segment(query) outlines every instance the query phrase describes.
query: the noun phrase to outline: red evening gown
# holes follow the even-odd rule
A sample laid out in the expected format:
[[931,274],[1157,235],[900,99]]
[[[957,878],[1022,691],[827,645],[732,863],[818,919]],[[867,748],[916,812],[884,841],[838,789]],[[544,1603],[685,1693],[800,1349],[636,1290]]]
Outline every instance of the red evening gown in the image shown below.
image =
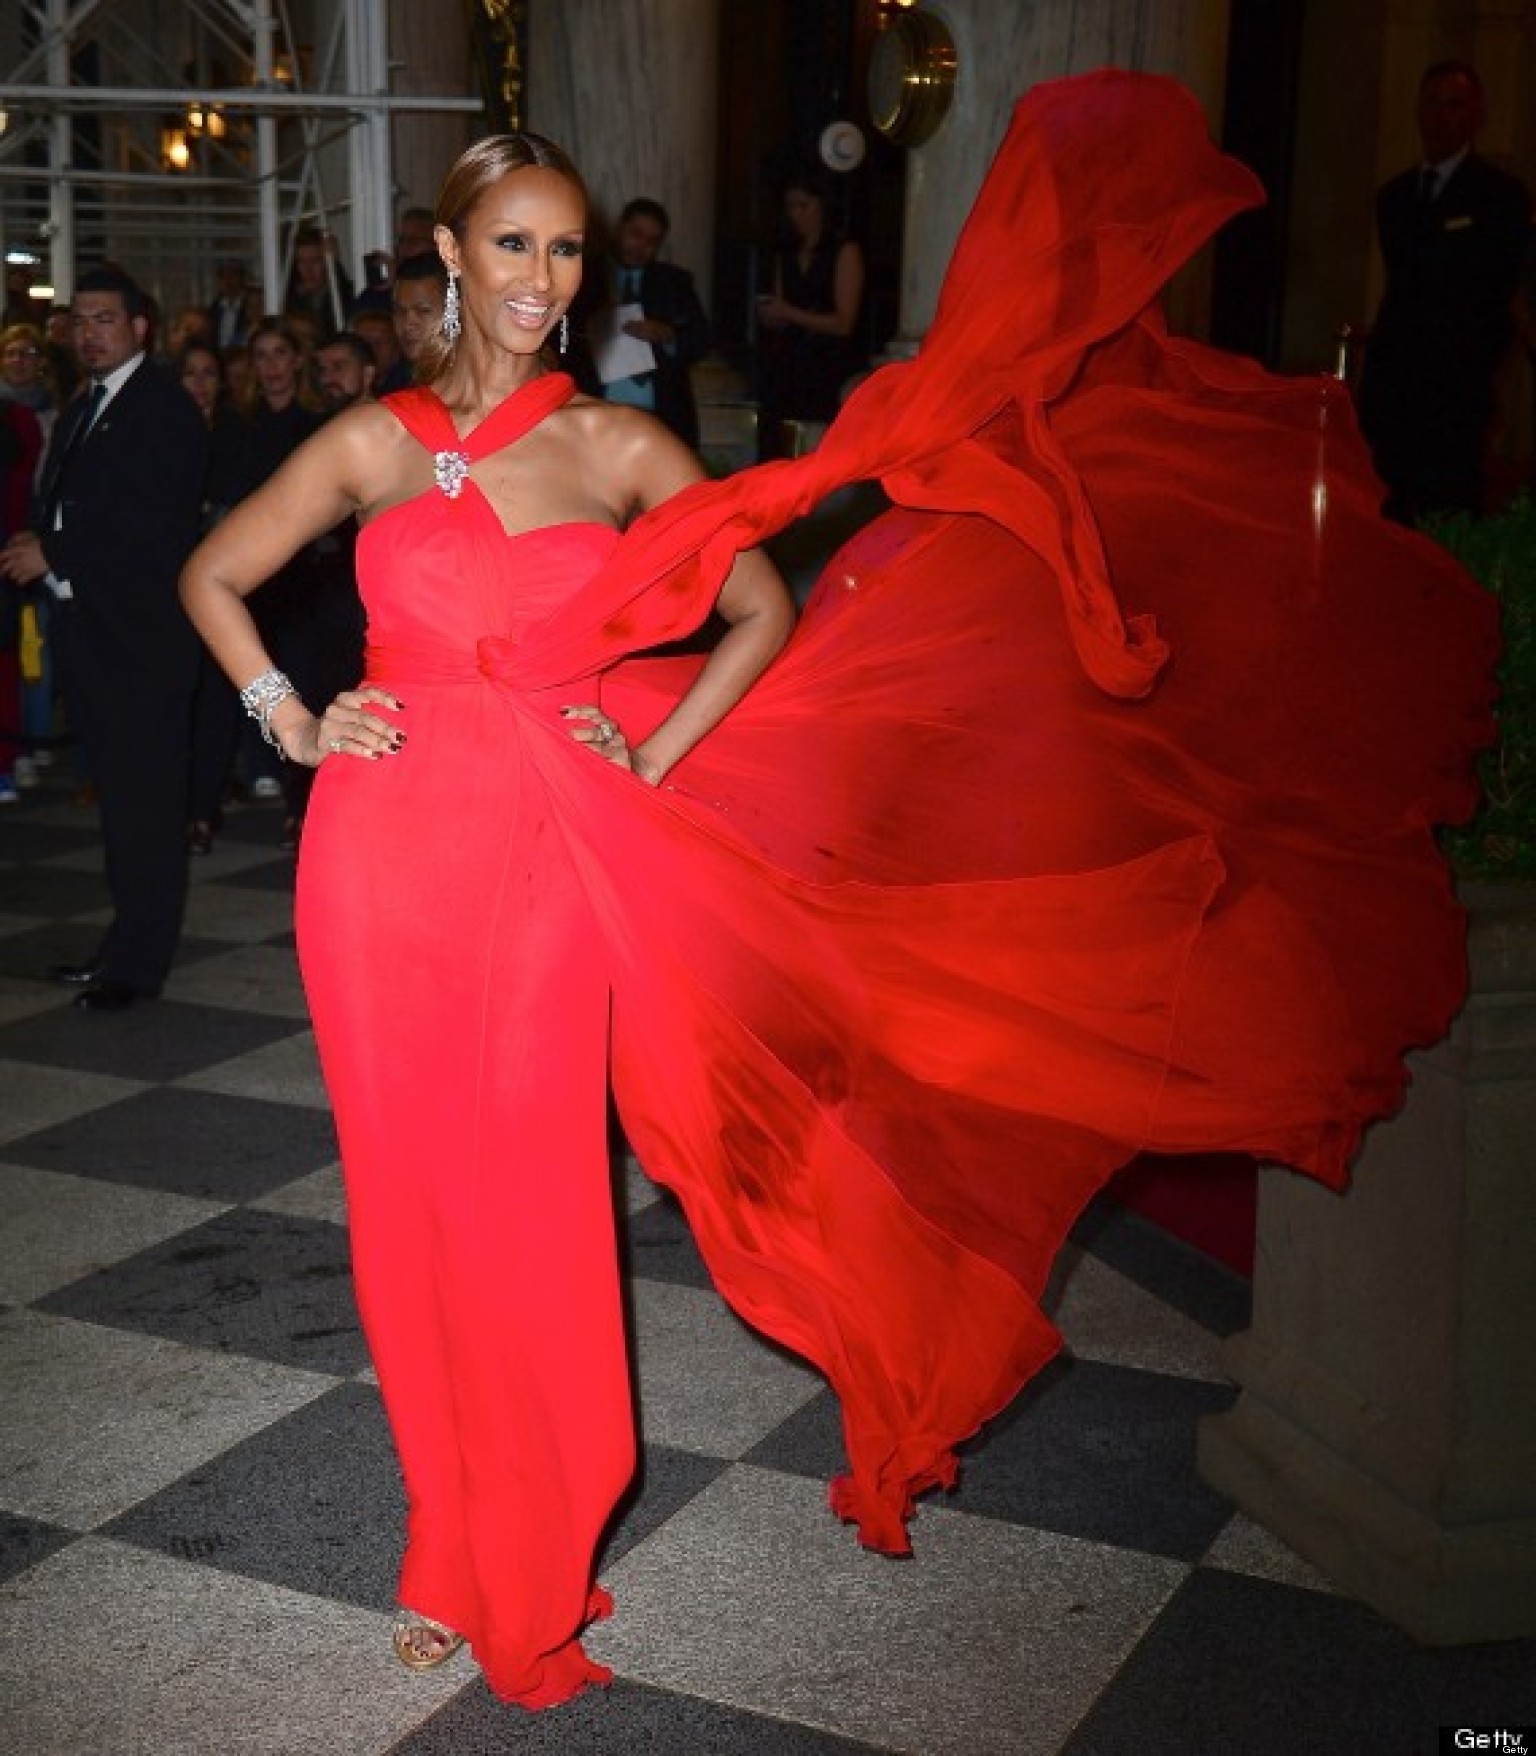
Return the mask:
[[[633,1462],[603,1134],[606,1071],[641,1162],[679,1195],[720,1290],[742,1316],[822,1369],[842,1401],[849,1468],[832,1501],[871,1547],[902,1553],[914,1495],[954,1478],[954,1446],[1005,1405],[1059,1343],[1036,1303],[1066,1229],[1111,1172],[1140,1150],[1250,1150],[1340,1185],[1363,1126],[1401,1101],[1404,1050],[1442,1035],[1463,994],[1462,922],[1430,830],[1471,807],[1471,757],[1488,736],[1494,620],[1488,599],[1431,543],[1388,524],[1343,391],[1329,380],[1286,380],[1164,333],[1152,304],[1163,281],[1255,190],[1248,174],[1213,150],[1192,100],[1166,80],[1109,73],[1038,87],[1022,104],[961,240],[922,354],[866,381],[815,454],[692,488],[624,533],[578,524],[507,537],[471,477],[457,499],[434,490],[373,520],[358,545],[374,678],[402,697],[409,744],[397,758],[325,764],[304,837],[299,942],[343,1149],[360,1301],[411,1500],[401,1601],[464,1632],[501,1696],[543,1706],[604,1675],[580,1650],[600,1532]],[[654,790],[571,741],[559,706],[598,698],[636,742],[687,685],[693,662],[632,657],[699,624],[735,554],[848,480],[877,476],[896,505],[830,563],[786,652],[730,717]],[[571,391],[557,374],[522,390],[463,442],[430,391],[390,401],[426,448],[479,458],[524,431]]]

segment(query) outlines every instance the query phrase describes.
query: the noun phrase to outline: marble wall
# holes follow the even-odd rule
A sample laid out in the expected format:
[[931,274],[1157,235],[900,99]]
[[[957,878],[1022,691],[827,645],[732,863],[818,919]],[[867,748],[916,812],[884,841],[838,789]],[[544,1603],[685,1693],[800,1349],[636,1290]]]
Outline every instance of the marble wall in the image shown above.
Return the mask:
[[[1033,0],[1001,7],[992,0],[934,0],[928,8],[943,19],[955,41],[960,68],[952,107],[933,140],[910,154],[901,303],[901,336],[915,342],[931,321],[944,270],[961,225],[1005,129],[1015,100],[1038,81],[1107,66],[1171,74],[1190,86],[1219,130],[1227,40],[1228,0],[1082,0],[1072,5]],[[1181,299],[1198,303],[1198,294],[1190,289]]]
[[597,208],[611,219],[631,196],[645,195],[661,201],[672,217],[672,230],[663,254],[691,270],[708,305],[713,249],[717,131],[718,0],[584,0],[577,6],[558,0],[529,0],[529,93],[527,125],[564,145],[581,168]]

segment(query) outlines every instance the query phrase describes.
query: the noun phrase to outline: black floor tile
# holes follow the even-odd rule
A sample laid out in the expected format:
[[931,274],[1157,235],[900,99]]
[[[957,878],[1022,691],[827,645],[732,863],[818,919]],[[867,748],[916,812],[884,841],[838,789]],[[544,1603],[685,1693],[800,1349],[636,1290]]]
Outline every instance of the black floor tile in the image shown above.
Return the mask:
[[636,1478],[616,1510],[615,1521],[600,1550],[600,1567],[609,1566],[661,1527],[670,1517],[731,1466],[727,1460],[652,1444],[643,1447]]
[[1536,1641],[1454,1649],[1423,1649],[1363,1606],[1348,1600],[1210,1569],[1198,1569],[1180,1588],[1065,1746],[1061,1756],[1200,1756],[1239,1751],[1246,1756],[1361,1756],[1368,1751],[1401,1756],[1437,1756],[1439,1726],[1536,1724]]
[[[0,821],[0,862],[34,863],[55,859],[99,844],[94,814],[82,811],[80,827],[64,826],[55,821],[43,821],[24,810],[21,814],[7,813]],[[11,872],[0,866],[0,894],[8,895]]]
[[[81,964],[96,956],[103,928],[99,922],[85,925],[76,920],[59,919],[0,938],[0,976],[45,984],[64,1007],[74,991],[51,983],[48,971],[57,964]],[[175,962],[179,968],[231,950],[231,941],[184,935],[178,942]],[[4,879],[0,876],[0,910],[5,909]],[[114,1065],[101,1070],[119,1071]]]
[[[89,1072],[99,1072],[144,1080],[172,1080],[192,1074],[305,1029],[303,1022],[159,998],[113,1014],[84,1014],[68,1006],[0,1026],[0,1057]],[[87,945],[81,955],[90,956],[95,948]]]
[[14,1513],[0,1511],[0,1582],[26,1570],[75,1539],[78,1533],[43,1523]]
[[[952,1509],[1183,1560],[1200,1556],[1232,1515],[1231,1504],[1204,1485],[1194,1469],[1195,1433],[1201,1416],[1229,1407],[1234,1393],[1228,1388],[1092,1362],[1060,1360],[1047,1367],[1008,1409],[962,1449],[959,1488],[933,1501]],[[748,1453],[745,1462],[824,1478],[845,1468],[840,1414],[830,1391],[814,1398]]]
[[290,892],[294,889],[296,867],[293,854],[282,850],[275,845],[277,836],[280,832],[278,825],[274,825],[273,860],[260,864],[243,867],[238,870],[220,874],[217,880],[220,888],[254,890],[266,892]]
[[1090,1361],[1057,1359],[963,1452],[960,1487],[946,1502],[956,1509],[1186,1561],[1198,1559],[1232,1515],[1231,1504],[1204,1484],[1195,1469],[1195,1439],[1200,1418],[1229,1407],[1236,1393],[1228,1387]]
[[742,1462],[825,1480],[847,1469],[840,1406],[832,1391],[824,1390],[815,1395],[742,1457]]
[[[291,1588],[384,1611],[393,1605],[403,1536],[405,1506],[397,1465],[378,1392],[369,1385],[345,1384],[255,1435],[113,1520],[101,1534]],[[728,1468],[724,1460],[653,1446],[646,1450],[633,1488],[620,1509],[618,1525],[603,1546],[600,1566],[611,1566]]]
[[286,808],[281,800],[254,802],[226,807],[222,824],[215,839],[243,845],[277,848],[286,814]]
[[107,1326],[157,1335],[200,1347],[250,1355],[319,1372],[349,1375],[365,1366],[368,1356],[356,1316],[345,1232],[329,1223],[246,1209],[226,1213],[38,1301],[37,1308]]
[[[0,905],[5,912],[49,920],[70,918],[109,907],[110,901],[104,876],[99,873],[43,865],[16,865],[5,873],[0,892]],[[0,962],[0,974],[27,974]],[[97,930],[86,928],[88,934]]]
[[592,1690],[553,1711],[531,1714],[499,1704],[482,1681],[474,1682],[413,1733],[393,1746],[389,1756],[626,1756],[864,1756],[878,1748],[793,1723],[618,1679],[610,1688]]
[[[77,920],[59,918],[21,931],[0,936],[0,978],[49,984],[49,969],[58,964],[79,964],[91,959],[97,951],[102,930],[100,923],[83,924]],[[9,911],[10,904],[4,876],[0,876],[0,911]],[[64,987],[50,988],[62,1002],[67,996]]]
[[713,1284],[682,1210],[671,1196],[664,1194],[655,1202],[624,1219],[620,1229],[622,1255],[626,1272],[634,1277],[710,1289]]
[[[187,1089],[156,1087],[6,1144],[5,1156],[10,1163],[233,1203],[251,1200],[335,1161],[339,1154],[330,1113],[312,1108]],[[277,1038],[301,1028],[292,1021],[277,1019]]]
[[1251,1316],[1251,1285],[1244,1277],[1136,1214],[1102,1198],[1090,1204],[1071,1233],[1073,1241],[1175,1309],[1219,1335],[1229,1335],[1248,1326]]
[[379,1394],[370,1385],[351,1383],[340,1386],[185,1476],[104,1527],[102,1534],[289,1588],[382,1611],[393,1607],[403,1540],[405,1501]]

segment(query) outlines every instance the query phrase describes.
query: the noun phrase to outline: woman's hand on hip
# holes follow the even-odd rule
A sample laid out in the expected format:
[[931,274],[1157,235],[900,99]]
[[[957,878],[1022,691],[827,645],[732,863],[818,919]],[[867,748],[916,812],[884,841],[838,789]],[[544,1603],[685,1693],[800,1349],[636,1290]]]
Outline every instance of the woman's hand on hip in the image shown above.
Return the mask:
[[400,751],[407,740],[403,729],[370,709],[375,704],[399,713],[405,705],[389,692],[371,685],[340,693],[318,720],[309,715],[291,730],[279,728],[285,754],[293,760],[315,768],[330,757],[344,755],[374,760]]
[[573,739],[587,746],[604,759],[626,770],[635,771],[633,755],[622,730],[599,706],[592,704],[576,704],[561,709],[563,716],[573,722],[570,729]]

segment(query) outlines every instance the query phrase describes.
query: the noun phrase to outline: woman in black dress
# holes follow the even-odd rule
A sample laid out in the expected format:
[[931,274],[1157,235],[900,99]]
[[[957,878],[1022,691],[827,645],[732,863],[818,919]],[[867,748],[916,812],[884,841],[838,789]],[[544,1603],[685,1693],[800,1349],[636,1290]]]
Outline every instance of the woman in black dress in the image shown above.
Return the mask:
[[765,458],[805,447],[788,444],[782,425],[787,421],[825,424],[836,415],[844,385],[861,362],[854,338],[864,289],[865,271],[862,251],[856,242],[838,235],[831,225],[828,191],[812,173],[792,178],[783,191],[787,237],[775,256],[773,289],[759,297],[760,353],[760,452]]

